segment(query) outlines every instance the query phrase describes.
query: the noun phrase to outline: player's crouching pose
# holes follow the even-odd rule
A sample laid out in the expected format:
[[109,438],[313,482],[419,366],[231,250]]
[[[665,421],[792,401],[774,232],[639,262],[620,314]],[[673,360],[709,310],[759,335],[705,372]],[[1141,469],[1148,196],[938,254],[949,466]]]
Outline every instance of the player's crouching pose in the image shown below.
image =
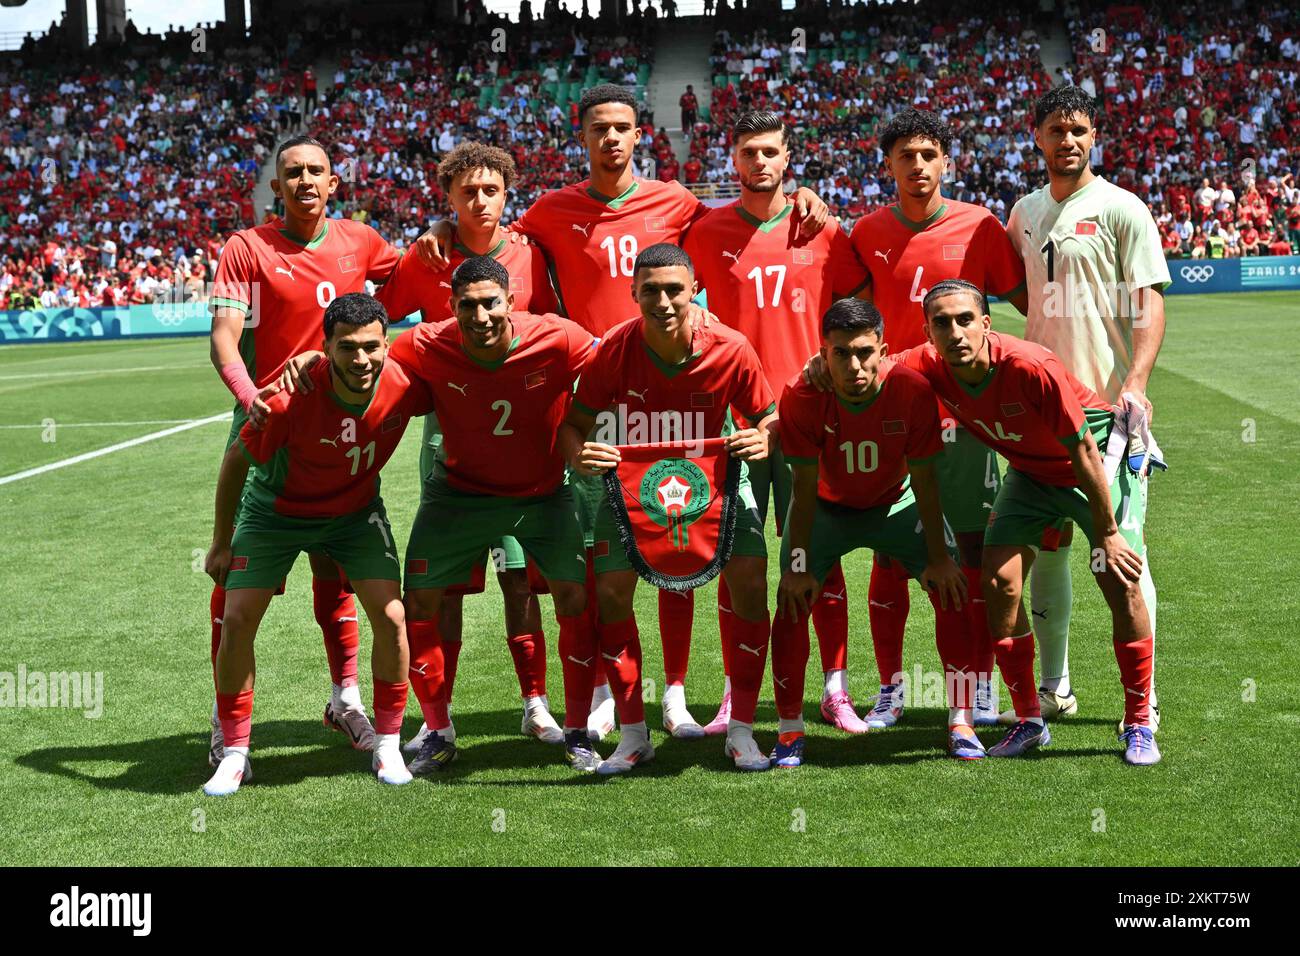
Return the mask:
[[778,743],[770,758],[774,767],[800,767],[804,754],[803,689],[809,651],[808,620],[810,607],[832,567],[854,549],[868,548],[900,563],[927,588],[936,612],[936,638],[945,673],[949,707],[949,751],[968,760],[985,756],[971,725],[976,679],[972,669],[974,649],[961,611],[967,595],[967,580],[949,552],[935,463],[942,450],[938,411],[933,391],[922,376],[885,358],[884,320],[872,303],[844,298],[831,306],[822,319],[823,353],[834,389],[823,393],[797,375],[785,388],[779,408],[781,445],[793,470],[792,497],[782,545],[778,608],[772,631],[773,678],[779,719]]
[[992,330],[979,288],[962,280],[946,280],[933,286],[923,300],[930,343],[905,353],[902,360],[927,378],[938,395],[969,431],[1008,459],[1010,469],[995,501],[984,543],[984,592],[1000,670],[1013,698],[1017,721],[1002,742],[989,749],[990,756],[1015,756],[1051,740],[1041,715],[1033,670],[1034,639],[1021,601],[1024,581],[1040,548],[1054,549],[1067,520],[1086,531],[1093,550],[1092,571],[1112,613],[1114,649],[1123,687],[1125,760],[1136,765],[1154,764],[1161,758],[1151,730],[1152,628],[1139,583],[1143,561],[1143,501],[1138,478],[1122,460],[1111,480],[1097,448],[1104,445],[1114,421],[1114,407],[1070,374],[1052,351]]
[[[688,319],[688,305],[698,291],[691,259],[678,245],[659,243],[642,250],[633,263],[633,296],[642,314],[611,328],[584,372],[559,440],[571,468],[582,477],[601,475],[618,465],[619,450],[608,444],[584,441],[600,415],[631,395],[639,397],[638,410],[661,421],[660,435],[672,430],[669,422],[690,423],[696,438],[722,437],[728,410],[734,408],[751,423],[727,437],[726,448],[742,462],[766,457],[775,406],[755,350],[741,334],[717,323],[707,328]],[[724,750],[741,770],[766,770],[770,764],[754,740],[752,726],[765,665],[770,631],[766,579],[766,546],[760,518],[747,479],[742,478],[734,550],[722,573],[730,591],[736,622],[726,639],[731,643],[732,711]],[[641,682],[641,647],[632,604],[637,578],[620,544],[609,503],[602,498],[594,520],[596,588],[600,607],[600,650],[616,699],[622,731],[616,751],[596,769],[603,774],[623,773],[655,756],[645,724]]]
[[485,550],[507,534],[515,538],[546,579],[554,602],[564,679],[566,759],[578,770],[595,771],[600,759],[587,740],[587,720],[593,687],[596,640],[592,619],[586,613],[584,540],[572,491],[565,481],[564,462],[557,446],[557,433],[577,377],[592,350],[594,338],[577,324],[557,316],[514,312],[509,271],[489,255],[467,258],[451,275],[451,306],[456,318],[416,327],[393,343],[393,357],[431,388],[443,434],[442,454],[422,482],[421,499],[406,552],[406,602],[411,646],[410,677],[429,729],[410,768],[415,774],[443,770],[456,755],[444,683],[444,658],[438,622],[445,589],[468,581]]
[[[311,391],[281,392],[273,397],[262,429],[246,424],[224,458],[219,478],[213,540],[204,568],[227,592],[221,641],[216,660],[217,705],[225,743],[224,757],[203,790],[213,796],[232,795],[251,774],[249,751],[254,678],[254,638],[269,601],[301,551],[324,553],[344,568],[375,632],[372,661],[376,733],[371,764],[381,782],[400,785],[412,780],[400,753],[399,731],[407,697],[408,652],[396,549],[379,490],[379,471],[395,450],[410,418],[428,413],[433,403],[428,388],[394,363],[386,362],[388,318],[381,304],[363,293],[351,293],[333,300],[324,313],[324,351],[328,361],[317,363],[311,372],[315,387]],[[257,469],[235,519],[250,461]]]

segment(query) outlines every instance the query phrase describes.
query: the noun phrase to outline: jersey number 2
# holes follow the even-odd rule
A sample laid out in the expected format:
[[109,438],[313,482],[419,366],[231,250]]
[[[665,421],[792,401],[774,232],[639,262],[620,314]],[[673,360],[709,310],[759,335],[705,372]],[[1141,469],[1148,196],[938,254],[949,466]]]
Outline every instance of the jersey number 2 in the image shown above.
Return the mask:
[[491,405],[491,409],[495,411],[499,409],[501,412],[500,418],[493,430],[492,434],[496,436],[508,436],[513,435],[513,430],[505,427],[508,419],[512,410],[510,402],[505,400],[497,400]]

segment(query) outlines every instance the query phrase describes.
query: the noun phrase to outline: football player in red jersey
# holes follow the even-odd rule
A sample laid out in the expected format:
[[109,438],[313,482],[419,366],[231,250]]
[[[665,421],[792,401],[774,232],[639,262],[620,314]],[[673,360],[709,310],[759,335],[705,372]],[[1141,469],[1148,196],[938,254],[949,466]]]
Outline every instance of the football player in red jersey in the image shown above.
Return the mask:
[[[940,188],[949,160],[952,129],[933,112],[905,109],[880,130],[879,143],[897,190],[897,202],[860,219],[852,233],[853,246],[872,276],[872,300],[885,318],[886,341],[894,355],[925,342],[925,323],[921,303],[928,287],[943,279],[964,278],[991,294],[1010,300],[1023,314],[1027,308],[1024,265],[997,219],[987,208],[944,198]],[[976,649],[976,671],[983,676],[976,698],[975,725],[995,724],[997,719],[992,644],[987,633],[979,584],[983,530],[1000,477],[996,455],[944,415],[945,449],[937,464],[946,520],[955,534],[973,598],[967,609]],[[902,715],[904,692],[896,677],[903,675],[903,636],[909,608],[908,573],[899,563],[878,557],[873,563],[868,602],[881,689],[867,722],[874,728],[890,727]]]
[[578,770],[594,771],[600,759],[589,744],[586,727],[597,657],[594,619],[586,610],[587,563],[572,489],[565,481],[565,462],[557,446],[557,431],[571,396],[574,382],[592,350],[594,338],[570,319],[511,311],[510,275],[499,261],[485,256],[467,258],[451,276],[454,318],[436,324],[422,323],[393,344],[393,357],[432,389],[444,431],[442,452],[422,480],[421,499],[406,552],[406,594],[411,650],[411,680],[429,728],[410,767],[413,773],[440,772],[457,756],[445,691],[445,655],[437,625],[445,589],[466,581],[486,549],[508,532],[540,568],[554,600],[565,686],[566,759]]
[[[462,261],[481,254],[500,261],[509,274],[515,310],[537,314],[553,313],[558,308],[544,258],[538,246],[508,241],[499,223],[508,191],[518,178],[514,161],[505,150],[466,140],[447,153],[438,164],[438,182],[456,214],[456,240],[448,267],[433,271],[416,252],[409,250],[377,296],[392,316],[405,316],[419,311],[424,322],[439,322],[452,316],[451,276]],[[562,743],[563,733],[551,715],[546,690],[546,644],[538,601],[529,582],[524,552],[514,538],[507,535],[491,549],[503,598],[507,640],[525,704],[521,731],[549,743]],[[450,704],[462,642],[464,593],[482,592],[481,568],[469,588],[448,588],[443,595],[438,626],[443,648],[446,696]],[[442,431],[436,413],[425,418],[419,466],[422,479],[431,472],[442,444]],[[407,752],[418,752],[429,729],[426,725],[406,746]]]
[[942,451],[936,395],[921,375],[886,358],[883,318],[872,304],[843,298],[828,309],[822,321],[824,354],[834,383],[832,392],[821,392],[796,373],[785,389],[780,404],[781,442],[794,471],[792,501],[782,549],[782,574],[772,635],[774,684],[780,721],[777,746],[771,757],[774,767],[800,767],[804,751],[803,684],[808,654],[808,607],[833,566],[849,552],[865,546],[900,563],[929,590],[936,614],[936,640],[944,667],[949,710],[949,750],[956,756],[973,760],[985,755],[972,727],[971,648],[962,611],[969,584],[947,550],[947,528],[942,517],[936,463]]
[[[327,219],[327,203],[340,184],[324,147],[311,137],[301,136],[282,142],[276,153],[276,177],[270,185],[285,205],[284,219],[234,233],[226,242],[217,267],[212,298],[211,360],[237,400],[227,448],[235,441],[246,419],[261,425],[269,408],[257,391],[275,382],[290,358],[319,345],[321,314],[335,297],[364,290],[366,280],[385,281],[398,263],[398,253],[369,226],[348,220]],[[336,564],[325,555],[309,552],[313,576],[313,600],[316,618],[322,630],[333,684],[324,717],[326,724],[346,733],[357,747],[368,749],[374,734],[356,686],[358,634],[356,604],[342,582]],[[214,660],[220,639],[225,593],[219,584],[210,597],[211,647]],[[222,731],[214,706],[209,761],[214,767],[222,757]]]
[[[732,408],[749,424],[727,437],[726,448],[742,462],[764,458],[769,448],[769,426],[775,418],[775,404],[756,353],[742,335],[722,324],[692,323],[687,307],[698,290],[689,256],[679,246],[658,243],[640,252],[634,271],[636,300],[642,314],[611,329],[584,370],[559,440],[573,472],[593,479],[618,466],[619,449],[605,442],[584,440],[610,411],[626,421],[628,396],[637,398],[636,413],[646,417],[659,434],[689,426],[692,430],[678,439],[721,437]],[[753,739],[753,724],[770,634],[766,584],[766,542],[747,478],[742,478],[733,551],[722,572],[728,580],[735,620],[725,638],[732,644],[733,700],[725,750],[741,770],[766,770],[770,764]],[[600,618],[600,651],[616,693],[622,730],[618,749],[596,769],[601,774],[623,773],[655,756],[645,724],[641,682],[641,649],[633,605],[637,576],[621,546],[609,503],[602,497],[593,522],[596,581]]]
[[[375,721],[372,766],[382,783],[403,784],[411,780],[399,748],[399,734],[407,697],[408,654],[397,551],[380,494],[379,472],[398,445],[409,418],[426,413],[434,403],[427,385],[386,360],[388,318],[381,305],[363,293],[347,293],[331,302],[324,315],[324,350],[328,361],[316,363],[311,373],[317,387],[310,391],[282,392],[268,401],[261,428],[247,421],[224,457],[218,485],[213,540],[204,568],[226,592],[221,638],[215,664],[218,713],[224,740],[223,756],[204,790],[210,795],[232,795],[252,773],[248,758],[254,681],[254,637],[272,597],[300,552],[321,553],[344,568],[368,616],[374,633],[373,665]],[[257,467],[244,492],[251,464]]]
[[1124,692],[1125,761],[1146,766],[1161,760],[1151,725],[1153,631],[1141,586],[1145,496],[1125,453],[1103,461],[1099,448],[1106,446],[1115,423],[1115,407],[1069,373],[1056,355],[1042,346],[992,331],[980,288],[959,278],[932,286],[924,301],[930,343],[902,354],[899,360],[923,374],[943,402],[971,433],[1008,459],[1008,476],[999,490],[985,535],[982,584],[999,667],[1012,698],[1017,721],[1003,740],[989,749],[989,756],[1016,756],[1050,742],[1034,677],[1034,638],[1021,600],[1024,581],[1039,551],[1056,549],[1068,521],[1087,533],[1092,549],[1091,569],[1111,611],[1113,646]]
[[[852,296],[870,298],[870,278],[854,251],[849,237],[835,222],[812,239],[800,235],[792,216],[793,206],[780,188],[790,161],[787,129],[776,112],[750,111],[739,115],[734,127],[732,160],[741,186],[741,199],[711,211],[692,226],[683,246],[695,263],[697,280],[706,293],[710,309],[724,322],[744,335],[757,351],[774,395],[779,395],[787,382],[821,346],[819,320],[835,299]],[[858,715],[846,684],[848,631],[847,592],[841,567],[837,562],[830,570],[812,610],[825,680],[821,711],[828,723],[851,733],[864,733],[869,727]],[[774,447],[767,458],[749,464],[749,474],[760,515],[766,521],[769,499],[774,500],[776,526],[780,534],[789,507],[791,474],[779,447]],[[729,620],[725,580],[719,584],[720,620]],[[675,675],[668,665],[669,642],[665,638],[665,663],[670,689]],[[683,677],[689,644],[682,649],[680,670]]]
[[[639,251],[655,243],[681,244],[690,227],[710,210],[678,181],[662,182],[637,176],[631,160],[641,137],[635,96],[623,87],[603,83],[584,91],[577,106],[582,137],[588,153],[590,173],[585,181],[543,194],[509,230],[542,247],[552,268],[553,281],[563,313],[597,337],[638,312],[627,296]],[[690,593],[660,592],[660,627],[667,658],[679,659],[682,646],[688,649],[694,611]],[[731,700],[727,694],[717,715],[704,730],[686,711],[683,695],[671,690],[665,694],[665,726],[677,736],[690,737],[726,730]],[[799,188],[792,203],[800,236],[809,240],[826,225],[828,208],[809,188]],[[450,223],[437,224],[416,245],[433,268],[445,268],[454,231]],[[606,683],[596,686],[589,729],[597,741],[614,728],[614,702]],[[590,542],[591,523],[603,494],[599,483],[578,478],[574,483]],[[692,321],[698,321],[704,311],[691,306]],[[725,609],[720,609],[720,622],[731,619]]]

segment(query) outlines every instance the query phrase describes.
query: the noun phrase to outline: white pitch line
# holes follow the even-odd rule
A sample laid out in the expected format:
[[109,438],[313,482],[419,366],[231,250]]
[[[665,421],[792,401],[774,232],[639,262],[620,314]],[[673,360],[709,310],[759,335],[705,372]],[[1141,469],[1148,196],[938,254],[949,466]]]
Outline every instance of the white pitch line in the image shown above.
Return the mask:
[[[175,419],[171,420],[116,421],[71,423],[54,422],[54,427],[59,429],[81,427],[104,427],[184,424],[197,421],[197,419]],[[48,427],[44,424],[0,424],[0,429],[8,430],[17,429],[42,429]]]
[[225,412],[220,414],[179,425],[89,452],[6,476],[0,477],[0,485],[14,482],[96,458],[197,427],[208,424],[231,419],[231,412]]
[[0,375],[0,382],[28,379],[39,379],[61,377],[92,376],[110,374],[166,370],[179,370],[211,367],[209,363],[185,365],[166,365],[124,368],[90,369],[84,369],[61,371],[51,371],[36,373],[28,373],[13,375]]

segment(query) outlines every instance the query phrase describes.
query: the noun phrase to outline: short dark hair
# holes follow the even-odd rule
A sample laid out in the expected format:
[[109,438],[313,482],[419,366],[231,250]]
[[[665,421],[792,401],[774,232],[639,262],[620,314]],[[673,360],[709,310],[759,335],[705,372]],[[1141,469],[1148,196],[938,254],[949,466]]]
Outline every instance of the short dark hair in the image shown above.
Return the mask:
[[693,262],[687,253],[680,246],[670,243],[657,243],[642,250],[635,259],[633,277],[643,268],[654,268],[678,266],[685,266],[693,277],[695,273]]
[[854,298],[842,298],[833,303],[822,318],[822,335],[826,338],[832,331],[873,332],[881,342],[884,337],[884,317],[873,303]]
[[782,119],[777,113],[767,110],[749,110],[740,114],[733,125],[732,134],[732,141],[733,145],[739,141],[742,136],[770,132],[780,131],[783,146],[787,146],[789,141],[788,131]]
[[585,120],[585,113],[591,108],[606,103],[616,103],[632,107],[635,118],[638,113],[638,105],[635,96],[625,88],[614,84],[604,83],[587,89],[582,92],[578,106],[578,117],[581,125]]
[[437,171],[438,182],[444,194],[449,193],[452,181],[457,176],[469,171],[483,168],[499,173],[507,190],[513,185],[517,177],[516,165],[512,156],[503,149],[480,142],[467,140],[460,143],[447,153],[438,164]]
[[1096,100],[1080,87],[1071,85],[1054,87],[1036,101],[1034,109],[1034,128],[1040,127],[1048,117],[1055,113],[1060,112],[1066,115],[1082,114],[1087,116],[1091,124],[1095,127],[1098,112]]
[[938,298],[954,294],[965,293],[973,295],[980,304],[986,314],[989,308],[983,291],[976,285],[964,279],[946,279],[940,281],[930,288],[923,298],[923,313],[929,319],[929,305]]
[[329,152],[321,142],[312,136],[303,134],[292,137],[280,143],[275,154],[275,164],[278,169],[281,156],[285,151],[295,147],[304,145],[318,147],[326,156],[327,162],[330,162]]
[[879,134],[879,147],[887,156],[896,142],[916,137],[922,137],[934,141],[940,148],[942,155],[948,155],[953,135],[951,127],[934,112],[908,108],[898,113],[884,125]]
[[326,339],[331,339],[336,326],[343,325],[354,328],[359,328],[379,321],[386,336],[389,325],[389,317],[383,305],[372,296],[365,293],[358,292],[345,294],[334,299],[324,311],[324,332]]
[[453,271],[450,282],[452,294],[459,296],[469,284],[484,281],[494,282],[507,292],[510,288],[510,275],[504,266],[491,256],[473,256],[466,259]]

